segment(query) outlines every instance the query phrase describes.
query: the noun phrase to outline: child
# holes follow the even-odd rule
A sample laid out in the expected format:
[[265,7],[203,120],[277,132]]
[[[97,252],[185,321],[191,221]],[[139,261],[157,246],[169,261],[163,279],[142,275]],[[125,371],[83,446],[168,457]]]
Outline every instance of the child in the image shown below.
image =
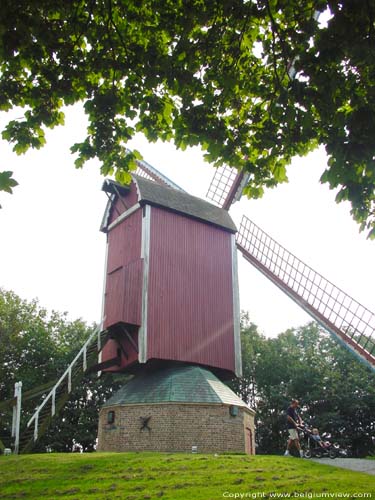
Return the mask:
[[325,448],[327,447],[321,438],[319,434],[319,430],[317,428],[313,428],[312,431],[312,435],[311,437],[320,447]]

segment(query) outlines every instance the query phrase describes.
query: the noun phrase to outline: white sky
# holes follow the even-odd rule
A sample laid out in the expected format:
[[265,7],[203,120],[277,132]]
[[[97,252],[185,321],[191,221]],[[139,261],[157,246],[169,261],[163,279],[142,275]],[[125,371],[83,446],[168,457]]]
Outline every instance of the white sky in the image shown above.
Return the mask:
[[[0,227],[1,231],[0,258],[0,287],[12,290],[25,299],[39,298],[40,304],[50,310],[67,311],[71,320],[80,317],[89,322],[100,321],[104,269],[105,235],[99,232],[99,226],[106,202],[106,196],[101,190],[103,178],[99,173],[98,163],[91,162],[78,172],[74,167],[74,159],[69,150],[70,145],[85,138],[86,120],[79,106],[68,110],[65,126],[48,132],[47,144],[41,151],[31,151],[20,157],[13,153],[8,143],[1,141],[0,170],[12,170],[19,184],[12,195],[0,193]],[[288,170],[290,183],[268,191],[262,200],[242,200],[234,205],[231,214],[238,225],[243,212],[289,250],[371,310],[375,310],[373,287],[375,280],[374,252],[375,242],[367,241],[365,232],[360,234],[349,213],[349,204],[337,205],[334,201],[334,193],[318,182],[326,161],[323,150],[319,150],[305,158],[295,160]],[[266,335],[274,335],[288,328],[302,325],[311,320],[301,309],[239,256],[240,290],[241,309],[249,311],[251,318]],[[138,137],[130,146],[139,150],[148,162],[193,195],[205,197],[214,169],[203,161],[202,155],[198,149],[177,152],[171,144],[148,144],[144,138]],[[0,117],[0,131],[11,116],[3,113]]]

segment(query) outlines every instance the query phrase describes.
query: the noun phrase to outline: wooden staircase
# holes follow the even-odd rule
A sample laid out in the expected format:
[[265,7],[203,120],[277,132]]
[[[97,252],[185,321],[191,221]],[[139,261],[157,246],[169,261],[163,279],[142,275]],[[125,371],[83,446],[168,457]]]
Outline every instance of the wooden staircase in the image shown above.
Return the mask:
[[52,420],[60,411],[68,400],[73,388],[78,386],[82,379],[92,371],[100,369],[100,363],[98,366],[98,358],[102,349],[109,335],[108,331],[97,328],[91,334],[78,353],[57,382],[50,387],[48,392],[44,391],[44,396],[27,423],[26,428],[22,430],[20,437],[19,449],[20,453],[29,453],[38,439],[45,434]]

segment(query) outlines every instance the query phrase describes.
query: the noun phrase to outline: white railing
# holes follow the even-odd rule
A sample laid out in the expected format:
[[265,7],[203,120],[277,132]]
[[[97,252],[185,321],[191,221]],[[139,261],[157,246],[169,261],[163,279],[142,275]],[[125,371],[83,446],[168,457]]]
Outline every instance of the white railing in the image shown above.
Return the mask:
[[97,336],[97,345],[98,353],[101,349],[101,333],[100,328],[96,328],[91,334],[78,353],[63,374],[52,388],[43,401],[38,407],[27,423],[28,428],[34,421],[34,441],[38,440],[38,431],[39,419],[41,412],[47,404],[47,403],[51,401],[51,416],[53,417],[56,412],[56,393],[59,387],[67,382],[68,389],[68,393],[70,393],[72,389],[72,369],[77,365],[80,358],[82,357],[82,370],[84,373],[87,369],[87,350],[90,345],[95,339]]

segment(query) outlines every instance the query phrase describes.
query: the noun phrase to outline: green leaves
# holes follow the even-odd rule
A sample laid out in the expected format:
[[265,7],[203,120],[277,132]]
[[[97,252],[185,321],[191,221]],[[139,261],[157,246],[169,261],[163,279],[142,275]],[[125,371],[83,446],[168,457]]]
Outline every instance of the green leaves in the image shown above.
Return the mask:
[[14,144],[13,151],[18,155],[26,153],[29,148],[40,149],[46,143],[45,136],[43,129],[36,124],[32,124],[28,121],[20,121],[14,120],[9,122],[2,134],[2,138]]
[[12,178],[13,172],[9,171],[2,171],[4,172],[0,172],[0,191],[4,191],[9,193],[12,194],[13,192],[12,188],[18,185],[18,183],[16,180]]
[[266,338],[249,319],[248,314],[243,314],[241,320],[241,333],[243,372],[242,378],[232,382],[233,389],[256,410],[256,421],[258,453],[280,453],[286,445],[286,429],[285,412],[291,399],[296,397],[302,401],[303,418],[308,424],[323,428],[333,434],[335,440],[349,443],[356,446],[355,452],[363,456],[373,449],[371,438],[372,433],[375,389],[369,370],[315,323],[310,323],[300,328],[286,331],[273,338]]
[[[0,402],[9,399],[14,395],[14,383],[22,380],[24,392],[57,380],[62,374],[93,330],[80,320],[69,321],[66,314],[54,312],[49,314],[35,300],[30,302],[23,300],[14,293],[0,288]],[[98,416],[99,408],[110,395],[115,390],[123,383],[121,379],[113,380],[111,375],[103,376],[98,379],[96,375],[90,378],[86,378],[82,384],[74,389],[68,403],[56,419],[48,432],[37,444],[38,450],[45,452],[47,445],[52,446],[55,451],[71,451],[74,440],[83,445],[85,450],[93,451],[97,435]],[[34,411],[41,398],[22,401],[22,429],[26,429],[26,423]],[[0,428],[2,438],[7,435],[10,443],[11,428],[11,413],[8,419],[4,418],[4,410],[0,408],[1,423]]]
[[[16,5],[4,6],[1,26],[3,43],[0,49],[0,109],[7,110],[17,106],[25,110],[23,119],[9,123],[3,132],[3,138],[14,144],[14,151],[19,154],[45,145],[45,128],[64,124],[61,106],[83,101],[89,122],[87,137],[72,147],[78,169],[93,157],[99,159],[104,176],[121,170],[116,176],[126,181],[134,163],[126,155],[126,145],[136,132],[142,132],[149,141],[173,141],[178,148],[200,145],[205,152],[205,158],[214,165],[228,164],[251,173],[246,194],[258,198],[264,189],[287,181],[286,167],[295,155],[304,155],[322,143],[326,148],[330,163],[321,181],[344,192],[341,196],[352,204],[352,215],[362,228],[375,228],[374,172],[375,152],[375,97],[373,86],[375,72],[374,35],[370,19],[374,0],[343,0],[340,5],[324,0],[313,2],[309,0],[233,2],[166,2],[158,0],[108,2],[103,0],[86,3],[81,1],[46,3],[21,1]],[[331,8],[331,19],[323,27],[313,18],[316,8],[321,12]]]

